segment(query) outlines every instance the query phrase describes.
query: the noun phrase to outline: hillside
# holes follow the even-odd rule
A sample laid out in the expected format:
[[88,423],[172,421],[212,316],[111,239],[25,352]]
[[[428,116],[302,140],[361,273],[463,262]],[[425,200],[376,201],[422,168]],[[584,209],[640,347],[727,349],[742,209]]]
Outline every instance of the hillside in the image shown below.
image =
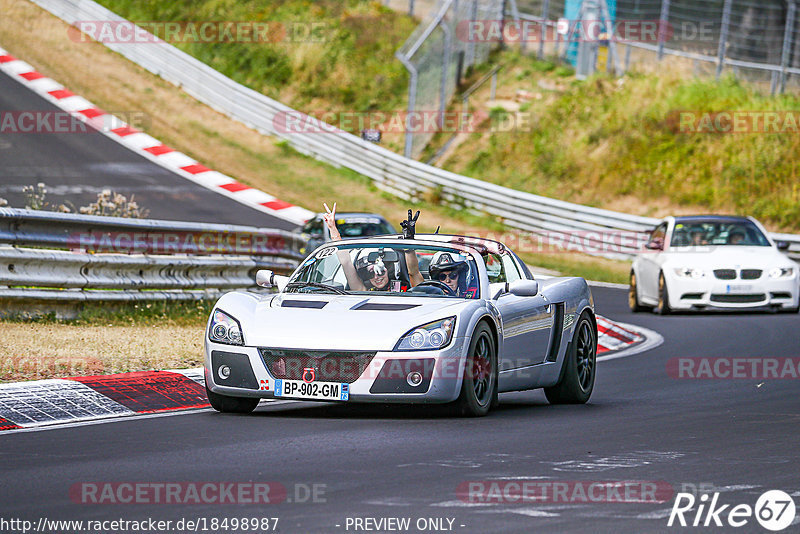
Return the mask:
[[[574,81],[568,69],[508,51],[495,54],[494,61],[506,65],[499,78],[497,102],[488,102],[488,84],[477,93],[476,108],[498,121],[509,119],[503,110],[525,114],[529,129],[463,134],[439,164],[447,169],[517,189],[589,205],[653,216],[680,213],[720,212],[753,214],[775,230],[800,231],[800,188],[795,161],[800,141],[798,130],[774,134],[680,133],[680,112],[714,113],[732,111],[800,110],[797,96],[768,97],[729,77],[720,81],[693,77],[689,71],[664,62],[656,73],[631,73],[619,80],[600,75],[585,82]],[[180,22],[184,27],[203,21],[244,21],[269,23],[272,42],[248,42],[248,38],[199,43],[179,33],[174,44],[236,80],[300,110],[319,115],[327,111],[362,114],[372,111],[394,112],[405,108],[408,76],[393,54],[418,23],[371,0],[323,1],[292,0],[271,3],[224,0],[181,1],[164,3],[129,0],[101,0],[102,4],[131,20]],[[401,151],[402,135],[393,131],[384,137],[384,146]],[[339,125],[357,133],[357,121],[347,123],[348,115],[339,115]],[[449,135],[440,135],[425,155],[431,155]],[[521,91],[534,97],[520,102],[515,96]],[[164,27],[152,22],[144,26],[162,31]]]
[[[496,58],[505,65],[499,77],[496,102],[489,102],[488,83],[473,101],[500,125],[502,118],[525,125],[514,113],[523,114],[530,126],[493,133],[484,132],[461,134],[437,164],[453,171],[525,191],[589,205],[655,217],[674,214],[721,212],[754,215],[774,230],[800,231],[800,171],[796,154],[800,153],[800,99],[796,95],[766,96],[729,76],[720,80],[694,77],[668,62],[656,73],[633,72],[618,80],[601,74],[582,83],[573,79],[565,68],[505,51]],[[776,111],[774,124],[767,121],[771,111]],[[436,141],[440,146],[448,136],[440,135]],[[430,147],[426,155],[431,155],[437,147]],[[725,133],[731,127],[739,133]],[[741,122],[733,122],[737,112]]]

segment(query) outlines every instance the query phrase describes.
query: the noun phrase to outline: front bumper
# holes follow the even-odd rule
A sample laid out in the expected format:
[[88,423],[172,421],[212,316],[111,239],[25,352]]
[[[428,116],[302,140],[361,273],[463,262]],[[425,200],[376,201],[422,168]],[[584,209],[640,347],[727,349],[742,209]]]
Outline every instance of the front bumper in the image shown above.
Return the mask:
[[[455,401],[460,393],[464,372],[467,338],[454,338],[448,347],[441,350],[400,352],[378,351],[357,379],[349,384],[349,402],[412,403],[445,403]],[[206,339],[204,364],[206,384],[212,392],[228,396],[296,400],[306,400],[275,396],[276,377],[270,373],[259,347],[249,346],[235,346],[215,343]],[[414,370],[423,374],[423,383],[415,389],[406,383],[407,374]],[[223,377],[219,370],[221,363],[228,367],[230,373]]]
[[773,279],[766,277],[754,280],[722,280],[707,276],[697,280],[673,275],[667,278],[667,282],[670,307],[675,310],[744,310],[767,309],[792,309],[798,307],[798,279],[796,274],[791,277]]

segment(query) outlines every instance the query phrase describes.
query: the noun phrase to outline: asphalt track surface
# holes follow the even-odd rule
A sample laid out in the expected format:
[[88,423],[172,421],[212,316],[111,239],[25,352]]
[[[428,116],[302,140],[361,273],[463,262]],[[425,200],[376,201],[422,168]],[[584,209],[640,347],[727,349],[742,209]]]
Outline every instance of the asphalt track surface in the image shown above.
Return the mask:
[[[419,518],[454,519],[452,532],[668,532],[667,520],[675,494],[665,503],[554,502],[537,504],[507,503],[477,506],[457,497],[457,487],[468,481],[508,480],[565,481],[659,481],[675,490],[712,487],[721,492],[720,504],[754,504],[759,495],[769,489],[779,489],[800,498],[798,438],[800,403],[798,380],[694,380],[670,378],[666,370],[668,359],[685,356],[800,357],[800,315],[764,314],[654,316],[628,313],[623,289],[593,288],[598,312],[615,320],[640,325],[663,334],[663,345],[629,357],[599,362],[594,395],[587,406],[550,406],[540,391],[501,394],[501,407],[483,419],[461,419],[424,407],[362,407],[301,402],[266,405],[247,417],[204,411],[177,416],[134,419],[36,432],[10,432],[0,435],[2,517],[29,519],[146,519],[279,517],[279,532],[356,532],[346,528],[348,518],[411,517],[412,533]],[[220,504],[75,504],[68,495],[73,483],[90,482],[278,482],[287,488],[290,501],[270,505]],[[305,487],[320,483],[317,502],[301,502]],[[736,532],[766,532],[752,519]],[[701,527],[678,530],[728,532],[731,528]],[[786,532],[798,530],[797,521]]]
[[[48,190],[46,200],[54,206],[67,201],[79,207],[92,203],[103,189],[111,189],[128,197],[134,196],[139,206],[149,209],[149,218],[171,220],[250,225],[290,230],[296,228],[296,224],[246,206],[194,183],[156,164],[99,133],[0,133],[0,197],[8,200],[11,207],[23,208],[26,200],[21,188],[41,182],[45,183]],[[0,112],[26,111],[61,112],[61,110],[0,71]]]

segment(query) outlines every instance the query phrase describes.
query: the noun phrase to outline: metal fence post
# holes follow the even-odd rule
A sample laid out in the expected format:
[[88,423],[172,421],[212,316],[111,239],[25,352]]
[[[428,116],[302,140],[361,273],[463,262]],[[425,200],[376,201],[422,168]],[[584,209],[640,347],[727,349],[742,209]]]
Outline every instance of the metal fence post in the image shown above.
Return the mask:
[[418,72],[414,65],[402,54],[398,52],[395,55],[410,73],[408,105],[408,110],[405,122],[405,137],[404,156],[411,159],[413,144],[413,133],[411,127],[411,116],[415,109],[418,78]]
[[721,75],[724,63],[724,59],[726,51],[730,21],[730,17],[732,5],[732,0],[725,0],[723,8],[718,51],[716,77],[718,80]]
[[[475,59],[476,43],[473,39],[468,39],[465,62],[465,71],[471,66],[475,63]],[[472,22],[475,22],[478,16],[478,0],[473,0],[471,7],[471,11],[470,16]]]
[[447,94],[448,74],[450,59],[452,55],[452,33],[451,29],[446,21],[442,19],[440,26],[444,32],[445,36],[445,41],[443,49],[442,66],[442,71],[440,85],[440,96],[438,124],[439,128],[442,128],[444,124],[444,115],[447,102]]
[[780,94],[785,92],[786,70],[791,50],[792,33],[793,31],[796,13],[796,0],[789,0],[788,5],[787,19],[786,21],[781,60],[781,67],[779,89]]
[[663,57],[664,43],[666,31],[668,23],[670,4],[670,0],[662,0],[661,12],[659,21],[658,42],[658,58],[660,61]]
[[412,17],[414,16],[414,14],[415,0],[409,0],[409,2],[408,15]]
[[542,15],[541,30],[539,47],[538,54],[539,59],[544,59],[544,51],[545,41],[547,37],[547,25],[549,9],[549,0],[544,0],[542,7]]

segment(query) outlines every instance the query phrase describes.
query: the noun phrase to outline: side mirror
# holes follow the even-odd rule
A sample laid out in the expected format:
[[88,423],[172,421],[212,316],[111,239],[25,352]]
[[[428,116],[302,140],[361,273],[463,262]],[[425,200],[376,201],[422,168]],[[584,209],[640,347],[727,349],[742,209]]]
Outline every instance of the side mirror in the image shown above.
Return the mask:
[[790,243],[786,241],[776,241],[776,245],[777,249],[781,251],[785,251],[789,249],[790,245]]
[[269,288],[273,287],[274,283],[274,275],[273,271],[269,270],[260,270],[256,272],[256,284],[262,287]]
[[289,277],[274,274],[273,271],[264,269],[256,272],[256,284],[262,287],[269,288],[276,287],[279,291],[283,291],[289,281]]
[[538,292],[538,282],[534,280],[521,279],[510,283],[509,286],[509,292],[514,295],[521,297],[537,296]]

